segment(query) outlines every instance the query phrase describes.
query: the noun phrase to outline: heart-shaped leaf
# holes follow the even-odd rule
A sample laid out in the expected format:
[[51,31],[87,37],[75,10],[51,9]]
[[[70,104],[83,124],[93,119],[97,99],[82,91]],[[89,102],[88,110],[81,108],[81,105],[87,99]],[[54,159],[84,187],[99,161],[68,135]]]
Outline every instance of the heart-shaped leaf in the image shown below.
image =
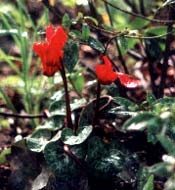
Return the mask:
[[[73,179],[81,176],[82,168],[76,163],[74,159],[65,152],[63,143],[60,141],[54,141],[56,142],[51,142],[46,145],[44,151],[44,156],[46,160],[46,161],[50,168],[54,173],[56,175],[57,179],[65,181]],[[75,157],[79,160],[80,160],[84,159],[85,155],[85,150],[86,150],[83,145],[78,145],[70,147],[70,150]]]
[[75,135],[73,134],[73,130],[69,128],[67,128],[63,129],[63,130],[61,134],[61,138],[64,143],[68,145],[74,145],[83,143],[89,136],[91,133],[93,128],[91,127],[93,126],[86,126],[82,128],[81,127],[78,131],[77,129],[77,135]]
[[39,129],[35,131],[31,136],[27,137],[26,141],[27,143],[28,148],[32,151],[37,152],[41,152],[44,148],[47,143],[48,143],[51,138],[51,131],[47,129]]

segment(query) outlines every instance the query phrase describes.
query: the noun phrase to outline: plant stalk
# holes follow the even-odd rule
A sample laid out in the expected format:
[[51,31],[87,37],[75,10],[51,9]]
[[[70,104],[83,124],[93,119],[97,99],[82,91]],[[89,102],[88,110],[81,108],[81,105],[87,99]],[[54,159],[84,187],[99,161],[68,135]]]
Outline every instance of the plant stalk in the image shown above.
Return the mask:
[[96,100],[95,109],[94,120],[93,124],[94,122],[94,125],[98,123],[98,116],[100,101],[101,89],[101,85],[99,81],[97,83],[97,89]]
[[66,122],[67,127],[73,129],[73,125],[71,115],[70,100],[68,89],[68,86],[66,76],[64,65],[62,59],[60,59],[61,67],[60,73],[61,73],[62,78],[65,92],[66,108],[66,118],[67,122],[66,120],[67,124]]

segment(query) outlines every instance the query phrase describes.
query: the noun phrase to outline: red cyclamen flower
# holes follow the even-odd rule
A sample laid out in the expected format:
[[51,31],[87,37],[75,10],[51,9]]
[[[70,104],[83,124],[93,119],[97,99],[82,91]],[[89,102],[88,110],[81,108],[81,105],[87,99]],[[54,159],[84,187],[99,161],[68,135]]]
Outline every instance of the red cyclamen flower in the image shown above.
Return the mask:
[[38,55],[41,59],[42,63],[42,66],[43,74],[49,77],[54,75],[55,73],[61,69],[61,66],[60,59],[62,59],[64,54],[63,49],[67,40],[67,35],[62,26],[59,26],[55,28],[51,25],[49,25],[46,29],[46,41],[44,42],[36,42],[33,44],[33,48],[34,50]]
[[100,57],[102,58],[104,63],[102,64],[100,64],[96,65],[95,70],[96,70],[96,74],[98,79],[101,84],[108,85],[115,81],[117,79],[117,75],[116,72],[113,71],[112,65],[110,61],[107,56],[104,55]]
[[138,86],[138,81],[139,80],[135,79],[129,75],[123,73],[115,72],[112,67],[112,64],[108,57],[104,55],[102,55],[103,64],[100,64],[96,65],[95,69],[97,77],[100,83],[104,85],[108,85],[112,83],[118,79],[119,79],[122,85],[128,88],[134,88]]

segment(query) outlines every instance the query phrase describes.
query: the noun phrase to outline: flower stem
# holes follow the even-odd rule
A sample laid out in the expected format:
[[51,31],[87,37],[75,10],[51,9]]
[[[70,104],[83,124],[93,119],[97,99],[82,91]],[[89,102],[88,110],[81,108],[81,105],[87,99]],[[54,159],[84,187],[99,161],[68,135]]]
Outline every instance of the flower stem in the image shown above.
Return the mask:
[[98,117],[99,107],[100,101],[101,89],[101,85],[99,81],[98,80],[97,87],[96,101],[95,108],[94,121],[94,125],[97,124],[98,124]]
[[70,100],[68,89],[67,81],[66,76],[64,65],[62,59],[60,61],[61,64],[61,68],[60,72],[62,77],[65,93],[66,107],[66,111],[67,127],[68,127],[73,129],[73,125],[71,115]]

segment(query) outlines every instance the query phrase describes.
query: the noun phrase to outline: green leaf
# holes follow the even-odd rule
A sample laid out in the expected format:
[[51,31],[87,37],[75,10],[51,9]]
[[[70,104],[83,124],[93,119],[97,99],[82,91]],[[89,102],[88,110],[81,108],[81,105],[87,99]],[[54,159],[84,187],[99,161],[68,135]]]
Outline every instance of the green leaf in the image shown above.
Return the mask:
[[136,43],[138,43],[138,39],[134,39],[130,38],[129,39],[125,38],[125,42],[123,43],[127,44],[127,46],[121,43],[123,42],[119,41],[120,43],[119,44],[121,51],[122,55],[126,54],[127,51],[135,46]]
[[[80,166],[76,163],[74,159],[67,154],[64,149],[63,143],[60,141],[54,141],[56,142],[51,142],[47,144],[44,150],[44,156],[47,163],[50,168],[54,173],[56,175],[57,179],[65,181],[73,179],[81,176],[81,170]],[[85,155],[85,147],[82,145],[78,145],[70,147],[70,150],[75,157],[80,160],[84,159]]]
[[[162,55],[162,51],[158,41],[157,39],[146,39],[145,41],[144,39],[145,45],[145,50],[148,57],[151,61],[153,61],[161,59]],[[150,64],[152,64],[151,62]]]
[[145,184],[146,183],[148,178],[149,178],[150,175],[148,167],[144,167],[140,169],[138,173],[138,177],[137,188],[139,190],[143,190],[143,188]]
[[77,71],[79,72],[72,73],[70,77],[71,79],[72,84],[73,82],[73,87],[74,87],[76,91],[81,92],[83,90],[85,82],[84,78],[82,74],[82,71]]
[[53,131],[57,130],[61,128],[63,124],[64,117],[62,117],[55,115],[57,116],[52,116],[45,122],[43,122],[45,123],[39,126],[37,126],[37,129],[43,129]]
[[58,115],[60,114],[59,111],[58,112],[54,112],[54,114],[52,111],[52,116],[50,117],[47,125],[49,125],[49,127],[55,130],[60,129],[63,127],[65,115]]
[[73,111],[84,106],[86,102],[87,101],[83,98],[81,99],[76,99],[73,101],[74,102],[70,104],[71,110]]
[[157,122],[157,118],[154,114],[146,112],[144,113],[140,113],[134,117],[131,118],[126,121],[123,126],[123,129],[132,130],[143,130],[151,125],[155,125],[154,124],[156,125],[155,121],[156,122]]
[[28,148],[32,151],[35,152],[39,152],[43,151],[43,150],[45,146],[49,141],[51,138],[51,131],[46,129],[40,129],[36,130],[35,132],[33,132],[31,136],[27,137],[26,141],[27,143]]
[[120,151],[116,150],[108,150],[108,146],[107,148],[104,143],[101,139],[97,137],[94,137],[89,140],[90,141],[88,145],[88,152],[87,159],[88,167],[90,174],[96,178],[103,179],[109,179],[114,175],[116,176],[123,168],[124,159],[124,155]]
[[69,33],[69,35],[73,37],[73,38],[77,38],[81,40],[81,37],[82,33],[78,30],[71,30]]
[[149,173],[156,175],[154,176],[163,177],[170,177],[173,171],[173,167],[172,164],[164,162],[159,162],[161,163],[157,163],[152,166],[148,167]]
[[[49,111],[51,115],[51,117],[54,116],[59,116],[61,117],[66,115],[65,100],[64,93],[61,91],[59,91],[55,93],[51,98],[51,103],[49,109]],[[56,119],[58,119],[57,117]]]
[[85,22],[82,27],[82,40],[87,41],[89,39],[90,33],[90,28],[89,27]]
[[126,51],[128,48],[128,44],[126,38],[124,36],[120,36],[122,37],[119,37],[120,43],[123,49],[124,48]]
[[7,148],[7,149],[2,150],[0,154],[0,165],[5,164],[7,161],[6,156],[10,154],[11,154],[11,148]]
[[156,101],[156,97],[151,93],[148,92],[146,98],[146,103],[147,101],[149,105],[151,105]]
[[101,42],[98,40],[90,36],[89,37],[87,42],[87,46],[88,45],[94,49],[98,51],[103,53],[105,50],[105,49]]
[[109,113],[113,113],[114,114],[119,118],[126,118],[131,117],[136,115],[137,113],[130,111],[115,111],[115,109],[113,109],[109,111]]
[[67,13],[65,14],[64,15],[62,19],[62,25],[64,28],[69,30],[70,27],[72,22],[68,14]]
[[175,141],[174,141],[167,136],[165,135],[160,134],[158,135],[157,136],[157,137],[163,148],[171,155],[175,156],[175,148],[174,143],[175,145]]
[[154,190],[154,175],[150,175],[146,183],[143,188],[143,190]]
[[64,56],[63,61],[65,65],[65,66],[69,73],[71,73],[73,70],[78,61],[79,57],[79,51],[78,44],[75,42],[71,40],[70,39],[64,48]]
[[109,180],[115,178],[119,180],[126,180],[129,184],[132,180],[136,180],[135,176],[135,172],[137,171],[138,164],[137,166],[137,158],[133,155],[128,152],[121,144],[115,141],[110,142],[110,144],[105,144],[101,138],[97,137],[93,137],[89,139],[88,148],[88,153],[87,158],[88,168],[91,175],[96,178],[102,180]]
[[0,87],[0,93],[5,101],[9,109],[10,108],[12,110],[14,110],[12,111],[16,113],[17,112],[12,102],[5,92],[1,86]]
[[129,23],[129,28],[131,29],[135,29],[133,30],[137,29],[137,30],[141,29],[150,23],[150,21],[145,20],[141,18],[137,18],[137,16],[133,21]]
[[64,92],[60,90],[56,92],[55,92],[53,96],[50,98],[52,102],[58,101],[62,101],[64,98]]
[[73,130],[69,128],[67,128],[63,129],[62,133],[61,134],[61,138],[64,143],[68,145],[74,145],[83,143],[89,136],[91,133],[93,128],[91,127],[93,126],[86,126],[82,128],[81,128],[77,131],[77,135],[74,135]]
[[98,25],[98,20],[93,17],[89,16],[84,16],[84,19],[88,20],[87,19],[92,21],[95,25]]
[[158,139],[157,138],[157,134],[161,131],[163,123],[163,121],[158,117],[153,118],[155,119],[150,119],[148,123],[147,130],[147,141],[153,143],[153,144],[157,143]]
[[150,34],[153,35],[157,35],[155,36],[160,35],[166,34],[167,30],[167,26],[153,26],[155,27],[150,27],[144,30],[145,34],[146,35]]
[[49,110],[49,111],[51,115],[51,117],[56,116],[61,116],[59,117],[64,116],[66,115],[65,105],[65,102],[63,101],[59,101],[57,102],[58,101],[54,102],[50,105]]
[[152,108],[155,112],[156,113],[160,115],[162,113],[172,109],[172,111],[175,106],[175,98],[173,97],[166,97],[164,98],[163,98],[156,100],[152,106]]
[[156,100],[154,104],[158,104],[165,105],[169,106],[170,105],[173,103],[175,103],[175,98],[173,97],[164,97],[166,98],[161,98],[157,100]]
[[115,103],[123,107],[125,109],[123,110],[136,111],[138,109],[138,105],[137,104],[133,102],[128,99],[120,97],[114,97],[113,100]]

